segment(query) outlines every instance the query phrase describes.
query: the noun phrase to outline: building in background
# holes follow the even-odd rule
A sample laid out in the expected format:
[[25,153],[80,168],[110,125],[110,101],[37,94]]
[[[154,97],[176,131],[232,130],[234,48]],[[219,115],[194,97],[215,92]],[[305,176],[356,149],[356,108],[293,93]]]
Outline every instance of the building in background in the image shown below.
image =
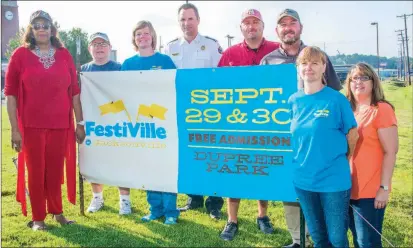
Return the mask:
[[117,50],[111,50],[110,56],[110,60],[112,60],[117,62]]
[[17,1],[4,1],[2,0],[1,3],[2,20],[1,27],[1,57],[2,61],[6,60],[5,53],[6,53],[8,44],[10,39],[14,38],[19,30],[19,21],[18,8]]

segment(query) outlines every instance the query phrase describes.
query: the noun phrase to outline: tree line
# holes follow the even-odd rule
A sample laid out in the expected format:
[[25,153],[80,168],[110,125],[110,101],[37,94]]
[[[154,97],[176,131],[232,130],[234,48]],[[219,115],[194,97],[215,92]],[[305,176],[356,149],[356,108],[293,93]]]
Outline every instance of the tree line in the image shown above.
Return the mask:
[[[329,56],[330,59],[333,65],[340,65],[351,64],[349,65],[355,64],[360,62],[364,62],[369,64],[375,67],[377,67],[377,56],[375,55],[365,55],[356,53],[349,55],[341,54],[333,56]],[[389,58],[385,57],[380,57],[380,63],[384,63],[387,65],[380,68],[391,69],[397,69],[400,62],[400,57],[393,57]],[[411,69],[413,65],[412,64],[413,58],[410,58]]]

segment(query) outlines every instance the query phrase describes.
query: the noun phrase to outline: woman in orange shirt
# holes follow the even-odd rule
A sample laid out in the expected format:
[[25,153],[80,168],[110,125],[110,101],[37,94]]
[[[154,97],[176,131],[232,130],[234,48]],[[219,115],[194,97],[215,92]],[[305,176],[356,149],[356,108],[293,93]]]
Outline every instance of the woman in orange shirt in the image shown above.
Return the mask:
[[[355,247],[373,247],[378,248],[382,247],[381,237],[377,232],[381,233],[384,216],[385,208],[388,202],[393,171],[395,164],[398,147],[398,137],[397,122],[393,106],[385,99],[381,83],[375,71],[370,65],[363,63],[358,63],[352,68],[347,77],[346,82],[346,95],[351,104],[358,125],[359,139],[356,146],[354,154],[351,158],[350,163],[352,178],[352,188],[349,212],[350,218],[350,228],[352,232]],[[371,223],[374,229],[363,220],[360,215],[364,217],[367,221]]]

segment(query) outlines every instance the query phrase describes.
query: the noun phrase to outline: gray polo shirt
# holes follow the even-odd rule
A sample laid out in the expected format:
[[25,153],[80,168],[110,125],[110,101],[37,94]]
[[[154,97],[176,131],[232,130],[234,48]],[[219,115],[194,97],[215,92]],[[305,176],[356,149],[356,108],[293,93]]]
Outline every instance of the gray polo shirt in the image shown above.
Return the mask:
[[[280,46],[279,48],[270,53],[263,57],[260,63],[261,65],[284,64],[292,63],[296,63],[297,56],[289,56]],[[327,59],[325,77],[328,86],[338,91],[342,89],[340,81],[337,75],[331,62],[325,53]],[[300,77],[298,87],[303,89],[304,84],[302,79]],[[302,49],[306,47],[302,41],[301,43],[298,54],[300,53]]]

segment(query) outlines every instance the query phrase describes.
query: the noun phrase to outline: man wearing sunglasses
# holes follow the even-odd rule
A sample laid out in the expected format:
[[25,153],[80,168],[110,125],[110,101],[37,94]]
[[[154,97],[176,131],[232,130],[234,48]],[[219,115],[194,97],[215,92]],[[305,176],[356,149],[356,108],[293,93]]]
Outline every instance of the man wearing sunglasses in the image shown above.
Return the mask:
[[[89,51],[93,59],[92,61],[88,63],[81,66],[81,72],[115,71],[120,71],[121,67],[121,64],[115,61],[110,60],[110,54],[112,46],[111,46],[109,38],[105,33],[98,32],[90,35],[89,47]],[[87,210],[89,212],[97,212],[104,206],[103,191],[103,185],[95,183],[91,183],[92,186],[93,196],[92,200]],[[120,204],[119,215],[126,215],[131,213],[130,193],[130,189],[124,188],[119,187],[120,199],[119,206]]]
[[91,35],[88,48],[93,60],[90,62],[81,66],[81,71],[87,72],[96,71],[120,71],[121,65],[120,63],[110,60],[110,54],[112,47],[110,43],[109,38],[105,33],[98,32]]

